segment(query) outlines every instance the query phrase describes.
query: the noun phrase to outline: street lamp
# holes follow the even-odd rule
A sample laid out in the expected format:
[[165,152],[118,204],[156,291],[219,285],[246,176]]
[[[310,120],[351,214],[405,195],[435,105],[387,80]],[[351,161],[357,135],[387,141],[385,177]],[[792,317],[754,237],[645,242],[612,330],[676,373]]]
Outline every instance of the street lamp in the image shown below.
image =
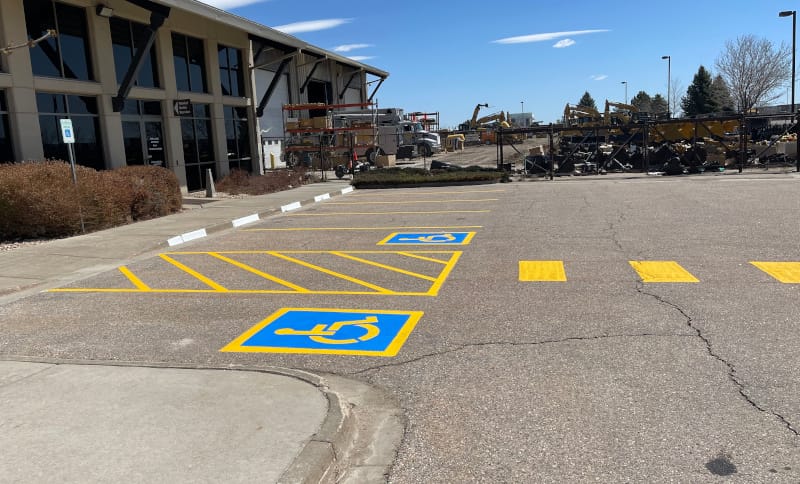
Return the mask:
[[620,81],[622,82],[620,83],[625,85],[625,94],[624,98],[623,103],[627,104],[628,103],[627,90],[627,81]]
[[671,117],[670,111],[671,109],[671,102],[670,98],[671,94],[671,56],[667,55],[662,56],[662,60],[668,60],[668,97],[667,102],[668,100],[667,118],[670,119]]
[[[791,112],[795,114],[795,68],[796,60],[795,62],[796,48],[796,11],[779,11],[779,17],[785,17],[792,16],[792,27],[793,31],[792,40],[792,67],[791,90]],[[796,154],[796,171],[800,173],[800,150]],[[800,133],[796,133],[797,141],[797,148],[800,149]]]
[[794,113],[795,111],[794,89],[795,81],[795,57],[796,35],[796,11],[782,11],[779,13],[779,17],[786,17],[791,16],[793,21],[792,52],[792,68],[791,91],[791,112]]

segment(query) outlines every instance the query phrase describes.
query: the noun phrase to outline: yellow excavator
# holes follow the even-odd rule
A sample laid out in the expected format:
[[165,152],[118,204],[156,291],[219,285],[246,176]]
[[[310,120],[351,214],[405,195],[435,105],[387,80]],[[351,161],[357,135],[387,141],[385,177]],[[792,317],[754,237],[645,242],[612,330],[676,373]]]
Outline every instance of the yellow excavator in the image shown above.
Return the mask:
[[[635,113],[639,113],[639,109],[636,106],[628,104],[610,101],[606,100],[604,114],[603,118],[606,125],[615,125],[628,124],[633,120]],[[612,106],[615,110],[611,111]]]
[[568,103],[565,107],[564,114],[564,125],[570,127],[577,127],[582,126],[586,127],[591,126],[599,126],[603,124],[603,116],[593,107],[581,105],[572,105]]

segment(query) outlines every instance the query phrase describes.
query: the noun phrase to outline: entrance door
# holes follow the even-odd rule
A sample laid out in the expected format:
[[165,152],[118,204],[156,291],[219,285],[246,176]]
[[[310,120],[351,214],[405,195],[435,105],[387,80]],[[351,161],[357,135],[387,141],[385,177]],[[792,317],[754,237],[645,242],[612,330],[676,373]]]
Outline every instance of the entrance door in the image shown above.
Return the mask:
[[125,120],[122,122],[125,152],[127,165],[150,165],[165,166],[162,123],[160,120],[148,120],[144,117],[134,120]]

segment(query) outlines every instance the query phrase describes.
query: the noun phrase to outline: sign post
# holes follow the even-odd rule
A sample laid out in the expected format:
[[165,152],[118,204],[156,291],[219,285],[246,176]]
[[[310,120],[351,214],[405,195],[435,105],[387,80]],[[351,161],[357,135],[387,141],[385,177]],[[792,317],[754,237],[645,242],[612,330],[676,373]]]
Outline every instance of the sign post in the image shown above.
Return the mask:
[[[63,142],[68,146],[69,159],[73,181],[74,184],[77,188],[77,178],[74,152],[75,134],[71,119],[60,119],[60,124]],[[81,209],[79,204],[79,212],[81,228],[81,232],[85,233],[85,227]]]

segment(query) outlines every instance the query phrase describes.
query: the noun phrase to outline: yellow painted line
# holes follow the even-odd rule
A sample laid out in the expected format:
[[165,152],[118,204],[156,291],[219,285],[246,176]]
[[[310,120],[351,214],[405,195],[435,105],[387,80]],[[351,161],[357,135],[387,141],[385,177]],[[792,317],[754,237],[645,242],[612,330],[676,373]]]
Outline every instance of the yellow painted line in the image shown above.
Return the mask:
[[461,251],[457,251],[459,252],[454,252],[450,259],[446,264],[444,268],[437,279],[434,283],[429,290],[429,293],[434,296],[437,295],[439,290],[446,280],[450,273],[454,268],[462,253]]
[[562,261],[519,261],[519,280],[523,282],[567,282],[564,266]]
[[390,290],[377,285],[372,284],[365,281],[342,274],[330,270],[283,254],[275,251],[267,251],[268,254],[281,259],[333,276],[374,290],[380,293],[390,293]]
[[[46,292],[67,293],[125,293],[130,294],[134,293],[149,294],[216,294],[235,295],[239,294],[252,295],[262,295],[266,294],[279,295],[289,295],[298,294],[298,291],[288,290],[249,290],[227,289],[223,291],[208,289],[154,289],[148,290],[130,289],[108,288],[54,288]],[[433,296],[438,295],[429,291],[425,292],[401,292],[389,291],[385,292],[365,291],[309,290],[311,291],[302,294],[313,295],[359,295],[374,296],[378,295],[395,296],[412,296],[416,297]]]
[[303,287],[292,283],[267,273],[261,271],[235,260],[224,256],[218,253],[212,252],[209,255],[240,268],[244,270],[276,283],[287,287],[301,293],[305,293],[309,292],[309,289]]
[[[504,193],[506,189],[492,189],[488,190],[469,190],[447,191],[418,191],[415,193],[424,195],[441,194],[451,195],[455,194],[472,193]],[[362,194],[351,195],[347,198],[362,198],[375,196],[375,193],[360,193]],[[407,192],[402,193],[387,193],[386,196],[408,196]],[[385,196],[382,192],[381,197]]]
[[749,262],[753,265],[782,283],[791,284],[796,284],[800,283],[800,262]]
[[460,213],[489,213],[491,210],[466,210],[464,211],[428,211],[420,212],[400,211],[378,212],[338,212],[316,213],[286,213],[285,216],[294,217],[298,217],[302,216],[307,217],[325,217],[335,215],[344,215],[348,216],[357,215],[403,215],[401,214],[418,215],[453,214]]
[[160,257],[171,264],[196,278],[210,287],[211,287],[217,291],[224,292],[229,290],[217,283],[196,271],[181,263],[165,254],[160,254]]
[[676,283],[680,282],[689,283],[696,283],[700,281],[674,261],[629,261],[630,265],[634,268],[641,278],[643,283]]
[[136,276],[125,266],[120,266],[119,269],[122,274],[125,275],[136,288],[142,291],[149,291],[152,289],[144,283]]
[[361,263],[377,267],[391,271],[430,281],[433,282],[437,280],[436,278],[395,267],[386,265],[365,259],[353,256],[343,252],[333,251],[332,254]]
[[355,202],[327,202],[326,205],[360,205],[362,206],[366,204],[375,205],[414,204],[422,204],[445,203],[459,203],[480,202],[499,201],[499,199],[493,198],[488,199],[457,200],[423,200],[401,201],[371,201],[367,202],[363,201]]
[[363,231],[406,230],[417,230],[434,229],[438,230],[457,229],[480,229],[484,226],[468,225],[470,226],[397,226],[381,227],[377,226],[367,227],[317,227],[295,228],[260,228],[244,229],[241,231],[271,231],[275,232],[290,231]]
[[409,257],[427,261],[446,265],[450,261],[444,261],[439,259],[428,257],[423,256],[416,253],[402,252],[398,252],[398,254]]

